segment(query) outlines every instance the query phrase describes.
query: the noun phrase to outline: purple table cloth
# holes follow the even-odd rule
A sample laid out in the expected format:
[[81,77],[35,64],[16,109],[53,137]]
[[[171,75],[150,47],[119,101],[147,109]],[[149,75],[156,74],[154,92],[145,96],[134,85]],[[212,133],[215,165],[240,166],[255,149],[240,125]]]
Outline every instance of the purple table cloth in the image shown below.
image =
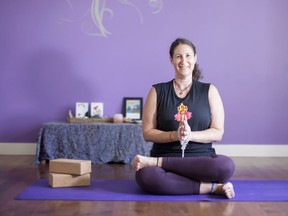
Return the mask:
[[111,162],[116,162],[131,163],[135,155],[138,154],[149,156],[152,143],[144,141],[142,133],[142,124],[133,124],[125,123],[121,124],[105,123],[74,123],[54,122],[50,122],[45,124],[41,127],[37,145],[35,163],[38,164],[43,160],[50,160],[60,158],[75,159],[90,160],[94,164],[101,164]]

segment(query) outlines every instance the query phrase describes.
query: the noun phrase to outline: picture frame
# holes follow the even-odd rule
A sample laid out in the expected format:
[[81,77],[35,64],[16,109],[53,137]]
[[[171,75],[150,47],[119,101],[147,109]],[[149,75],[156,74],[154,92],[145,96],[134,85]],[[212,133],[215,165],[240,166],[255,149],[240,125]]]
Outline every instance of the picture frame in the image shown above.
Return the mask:
[[134,120],[142,120],[142,116],[143,102],[143,98],[141,97],[124,97],[123,100],[123,112],[122,112],[124,117],[127,118]]
[[84,118],[89,109],[89,103],[87,102],[76,102],[75,114],[76,118]]
[[90,107],[90,112],[91,118],[103,118],[104,116],[104,103],[102,102],[91,102]]

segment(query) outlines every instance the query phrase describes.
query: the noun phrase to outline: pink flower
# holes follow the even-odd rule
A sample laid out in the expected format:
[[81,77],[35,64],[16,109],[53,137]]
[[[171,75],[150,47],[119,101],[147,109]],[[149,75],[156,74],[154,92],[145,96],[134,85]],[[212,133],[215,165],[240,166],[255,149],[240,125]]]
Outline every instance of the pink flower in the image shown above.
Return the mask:
[[185,117],[186,115],[187,121],[189,118],[190,120],[192,116],[192,112],[188,112],[188,108],[189,107],[185,106],[182,102],[178,108],[177,107],[178,113],[175,114],[174,117],[175,120],[180,122],[184,114]]

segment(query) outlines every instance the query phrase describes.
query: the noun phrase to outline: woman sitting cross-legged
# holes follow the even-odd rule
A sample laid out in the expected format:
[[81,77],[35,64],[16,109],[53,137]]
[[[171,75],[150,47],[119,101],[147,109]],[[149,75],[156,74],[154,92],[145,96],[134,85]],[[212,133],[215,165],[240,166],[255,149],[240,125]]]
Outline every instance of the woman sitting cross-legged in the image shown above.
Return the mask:
[[226,156],[216,154],[211,142],[221,141],[224,131],[224,110],[221,98],[217,89],[214,85],[198,81],[202,76],[197,63],[196,47],[189,40],[181,38],[177,38],[172,44],[170,48],[170,61],[174,68],[175,77],[172,81],[155,84],[151,89],[146,100],[143,112],[143,135],[145,140],[154,143],[149,157],[136,155],[133,162],[134,167],[136,171],[135,177],[138,184],[142,189],[150,193],[171,195],[198,194],[219,194],[225,196],[230,199],[235,196],[233,186],[229,181],[233,174],[235,169],[232,159]]

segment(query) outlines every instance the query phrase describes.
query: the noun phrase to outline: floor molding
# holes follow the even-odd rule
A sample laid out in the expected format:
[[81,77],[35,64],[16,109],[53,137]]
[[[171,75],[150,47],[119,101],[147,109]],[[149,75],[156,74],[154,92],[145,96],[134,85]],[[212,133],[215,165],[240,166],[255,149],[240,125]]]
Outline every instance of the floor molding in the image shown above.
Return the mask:
[[[269,144],[271,145],[239,144],[230,144],[232,145],[224,144],[214,144],[214,147],[217,153],[218,154],[222,154],[233,157],[288,157],[288,144],[279,145],[275,145]],[[36,143],[0,143],[0,155],[36,155]]]
[[36,143],[0,143],[0,155],[35,155],[36,153]]
[[214,147],[215,149],[217,154],[222,154],[233,157],[288,157],[288,145],[279,145],[273,144],[275,145],[269,144],[271,145],[249,144],[233,144],[229,145],[227,144],[223,145],[219,144],[215,144]]

